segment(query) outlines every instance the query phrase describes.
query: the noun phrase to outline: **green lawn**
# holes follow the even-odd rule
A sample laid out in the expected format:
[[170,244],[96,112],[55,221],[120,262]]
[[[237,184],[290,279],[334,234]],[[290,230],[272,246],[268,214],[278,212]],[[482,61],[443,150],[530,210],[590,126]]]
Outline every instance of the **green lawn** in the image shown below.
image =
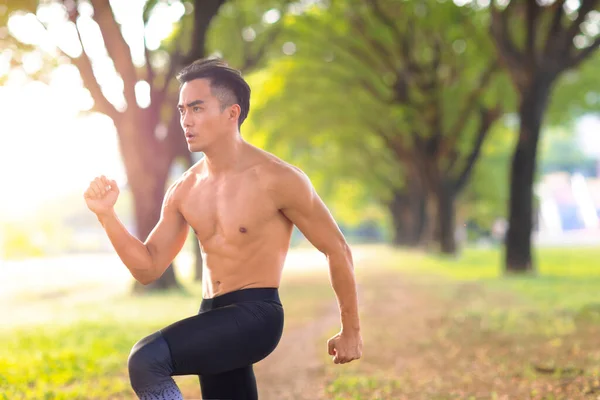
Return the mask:
[[535,256],[536,268],[534,272],[522,276],[504,273],[502,253],[500,249],[465,249],[457,259],[423,254],[418,252],[396,252],[391,256],[386,257],[388,266],[411,274],[440,276],[455,281],[473,281],[482,283],[487,287],[493,290],[512,291],[536,307],[573,310],[585,307],[593,307],[597,304],[600,309],[600,248],[551,248],[537,250]]

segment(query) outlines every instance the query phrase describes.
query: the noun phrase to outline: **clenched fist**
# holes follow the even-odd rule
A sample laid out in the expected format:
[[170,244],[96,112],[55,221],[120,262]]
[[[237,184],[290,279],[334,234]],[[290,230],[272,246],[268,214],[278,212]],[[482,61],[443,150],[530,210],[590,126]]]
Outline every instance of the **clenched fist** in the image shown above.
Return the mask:
[[329,355],[333,356],[333,362],[336,364],[344,364],[354,360],[360,359],[362,355],[362,349],[363,345],[360,333],[347,333],[342,331],[327,341]]
[[108,179],[103,175],[94,179],[84,194],[84,198],[89,209],[97,215],[104,214],[111,212],[116,202],[120,192],[116,183],[116,181]]

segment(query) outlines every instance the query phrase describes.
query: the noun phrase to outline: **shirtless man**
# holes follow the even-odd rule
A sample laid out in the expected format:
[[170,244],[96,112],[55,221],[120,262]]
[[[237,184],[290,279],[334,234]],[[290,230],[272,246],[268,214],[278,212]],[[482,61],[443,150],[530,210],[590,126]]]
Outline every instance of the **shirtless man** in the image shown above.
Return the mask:
[[283,310],[278,293],[285,258],[289,247],[293,226],[297,226],[309,241],[328,258],[331,284],[336,295],[341,315],[341,331],[328,341],[328,351],[337,365],[361,358],[362,349],[356,288],[351,251],[332,216],[314,189],[308,177],[299,169],[244,141],[239,129],[249,112],[250,88],[239,73],[220,60],[200,60],[182,69],[177,78],[181,84],[178,108],[189,151],[204,152],[205,157],[187,171],[167,189],[158,223],[144,242],[131,235],[115,215],[114,208],[119,192],[115,181],[102,176],[93,180],[84,195],[88,208],[97,215],[119,257],[137,281],[148,284],[158,279],[183,247],[190,225],[194,231],[205,256],[202,287],[203,297],[198,315],[176,322],[144,338],[133,346],[128,362],[131,385],[140,399],[183,399],[172,375],[199,375],[203,399],[251,400],[259,398],[252,365],[268,356],[277,346],[283,330]]

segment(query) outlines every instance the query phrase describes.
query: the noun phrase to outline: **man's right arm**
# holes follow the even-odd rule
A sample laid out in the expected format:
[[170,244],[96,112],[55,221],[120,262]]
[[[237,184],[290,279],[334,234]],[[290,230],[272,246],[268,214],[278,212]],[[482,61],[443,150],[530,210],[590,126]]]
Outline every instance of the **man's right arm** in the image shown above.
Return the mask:
[[130,234],[118,218],[114,210],[107,214],[97,215],[98,219],[105,230],[117,254],[136,280],[145,285],[159,279],[175,257],[182,249],[189,231],[189,227],[178,209],[178,189],[180,181],[173,184],[166,192],[161,211],[160,220],[144,242]]

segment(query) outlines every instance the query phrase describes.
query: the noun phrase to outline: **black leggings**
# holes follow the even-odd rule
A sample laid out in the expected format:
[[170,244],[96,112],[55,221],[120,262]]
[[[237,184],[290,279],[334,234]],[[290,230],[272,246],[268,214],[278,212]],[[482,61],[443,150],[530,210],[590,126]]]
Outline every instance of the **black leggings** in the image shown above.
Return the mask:
[[131,386],[141,400],[183,399],[172,377],[176,375],[198,375],[203,399],[252,400],[259,399],[252,364],[262,360],[275,349],[281,337],[284,323],[284,314],[277,288],[250,288],[227,293],[211,299],[203,299],[198,315],[177,322],[141,340],[133,346],[128,363]]

